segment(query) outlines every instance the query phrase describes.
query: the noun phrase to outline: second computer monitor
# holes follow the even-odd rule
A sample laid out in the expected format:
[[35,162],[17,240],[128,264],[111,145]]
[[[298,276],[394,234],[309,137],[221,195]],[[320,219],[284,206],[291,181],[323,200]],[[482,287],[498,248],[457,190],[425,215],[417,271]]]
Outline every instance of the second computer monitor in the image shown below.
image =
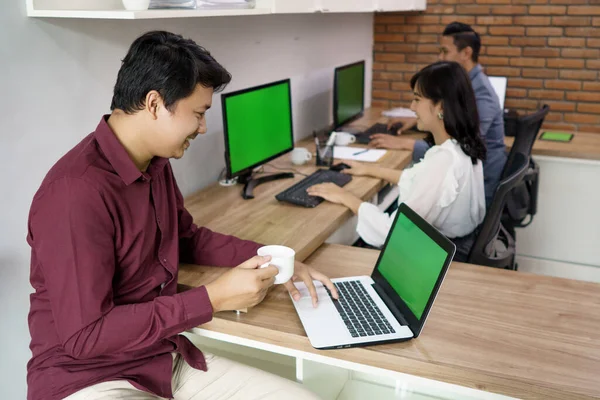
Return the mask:
[[265,163],[293,149],[293,135],[290,79],[279,81],[222,95],[222,103],[225,141],[226,165],[228,178],[250,174],[252,169]]
[[345,124],[361,116],[364,110],[365,76],[365,60],[336,68],[334,74],[334,99],[333,103],[334,125],[336,129]]

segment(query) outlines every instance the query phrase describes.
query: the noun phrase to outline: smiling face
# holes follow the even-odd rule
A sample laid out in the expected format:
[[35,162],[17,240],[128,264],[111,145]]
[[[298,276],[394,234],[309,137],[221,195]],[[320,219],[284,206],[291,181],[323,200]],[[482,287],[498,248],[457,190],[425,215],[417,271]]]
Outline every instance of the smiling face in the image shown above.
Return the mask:
[[439,49],[440,52],[438,57],[440,61],[452,61],[459,62],[459,52],[454,42],[454,38],[451,36],[442,36],[440,40]]
[[435,105],[430,99],[424,98],[420,92],[418,82],[413,91],[414,98],[409,108],[417,114],[417,126],[419,130],[432,132],[442,124],[443,126],[443,120],[439,119],[438,113],[442,112],[442,107],[441,103]]
[[180,100],[173,106],[171,112],[166,108],[160,98],[156,99],[157,105],[155,116],[155,128],[151,140],[148,144],[151,153],[157,156],[167,158],[174,158],[178,159],[183,157],[185,150],[190,147],[190,142],[199,134],[205,134],[207,129],[206,124],[205,114],[212,104],[213,88],[207,88],[200,85],[197,85],[193,93],[189,96]]
[[472,62],[471,58],[473,52],[472,48],[467,46],[460,51],[454,42],[454,36],[442,36],[440,40],[439,49],[439,55],[438,57],[440,61],[453,61],[458,63],[467,70],[470,70],[469,66]]

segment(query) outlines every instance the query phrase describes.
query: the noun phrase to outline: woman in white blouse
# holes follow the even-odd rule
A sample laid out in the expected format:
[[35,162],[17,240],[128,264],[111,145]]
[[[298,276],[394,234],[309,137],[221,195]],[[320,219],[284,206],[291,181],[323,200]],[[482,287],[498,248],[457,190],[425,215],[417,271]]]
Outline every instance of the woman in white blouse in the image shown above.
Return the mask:
[[[410,81],[415,96],[410,108],[417,114],[418,129],[432,132],[434,145],[419,163],[402,171],[349,161],[345,161],[351,168],[342,172],[358,176],[373,176],[399,185],[399,202],[403,202],[458,245],[455,260],[466,261],[474,240],[474,230],[483,221],[485,214],[485,201],[482,163],[486,155],[486,148],[479,134],[479,121],[474,93],[469,79],[463,68],[455,62],[437,62],[422,69]],[[321,197],[329,201],[345,205],[358,215],[357,231],[363,240],[372,246],[381,247],[384,243],[394,217],[382,212],[374,205],[364,201],[332,183],[314,185],[307,190],[310,195]]]

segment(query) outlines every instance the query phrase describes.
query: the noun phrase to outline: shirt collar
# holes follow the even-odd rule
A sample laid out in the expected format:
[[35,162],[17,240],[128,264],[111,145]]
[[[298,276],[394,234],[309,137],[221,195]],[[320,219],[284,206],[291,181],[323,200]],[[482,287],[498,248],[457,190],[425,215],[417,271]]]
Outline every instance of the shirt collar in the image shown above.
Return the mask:
[[[94,134],[100,148],[107,159],[116,172],[126,185],[129,185],[144,175],[136,166],[123,146],[119,141],[110,127],[107,122],[109,115],[104,115],[97,127]],[[168,160],[165,158],[155,157],[151,162],[148,171],[150,177],[155,172],[164,167]]]
[[474,80],[477,75],[483,70],[481,65],[479,64],[478,64],[474,67],[473,67],[469,73],[469,77],[471,81]]

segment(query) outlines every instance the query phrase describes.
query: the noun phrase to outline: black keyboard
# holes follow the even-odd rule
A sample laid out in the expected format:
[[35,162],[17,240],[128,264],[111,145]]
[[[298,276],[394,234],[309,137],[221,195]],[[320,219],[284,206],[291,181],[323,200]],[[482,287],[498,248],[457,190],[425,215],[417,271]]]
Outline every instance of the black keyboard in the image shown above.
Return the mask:
[[305,191],[315,184],[332,182],[341,187],[345,186],[353,178],[349,175],[334,171],[323,169],[321,169],[308,176],[275,196],[277,200],[286,202],[310,208],[315,207],[320,204],[323,200],[321,197],[311,196]]
[[366,291],[361,282],[357,281],[346,281],[334,283],[339,295],[339,301],[332,298],[330,291],[326,289],[343,321],[352,337],[359,337],[374,336],[397,333],[395,331]]
[[370,141],[370,136],[377,133],[396,135],[398,130],[398,129],[402,127],[402,123],[397,123],[393,125],[388,129],[388,125],[381,123],[376,123],[364,131],[360,133],[355,134],[356,138],[356,143],[363,144],[368,144]]

